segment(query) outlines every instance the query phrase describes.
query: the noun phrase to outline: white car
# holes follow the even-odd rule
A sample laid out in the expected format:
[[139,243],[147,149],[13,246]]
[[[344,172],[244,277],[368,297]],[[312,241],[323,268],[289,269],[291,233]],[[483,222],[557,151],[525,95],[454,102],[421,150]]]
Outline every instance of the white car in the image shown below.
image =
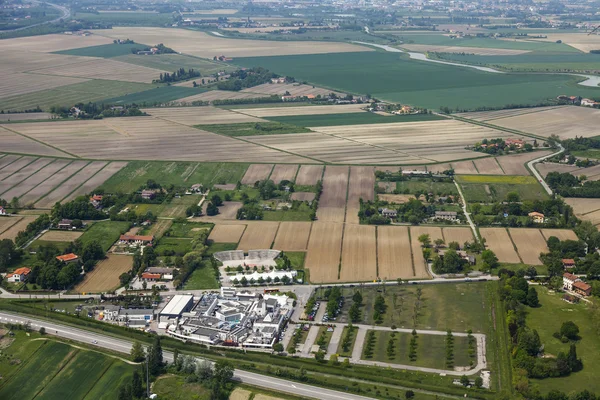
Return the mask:
[[92,342],[93,344],[97,344],[98,343],[97,340],[93,340]]

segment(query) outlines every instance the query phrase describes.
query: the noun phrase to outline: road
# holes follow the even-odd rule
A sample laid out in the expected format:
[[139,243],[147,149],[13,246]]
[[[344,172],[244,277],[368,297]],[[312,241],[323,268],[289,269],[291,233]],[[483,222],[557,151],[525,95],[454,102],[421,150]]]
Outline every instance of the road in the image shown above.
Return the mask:
[[[57,9],[63,13],[61,16],[52,20],[39,23],[18,28],[2,31],[5,32],[11,32],[23,30],[42,25],[46,24],[55,23],[61,20],[65,20],[69,18],[71,14],[69,9],[65,7],[55,4],[46,2],[46,4],[52,7]],[[30,3],[37,4],[41,3],[37,1],[33,1]]]
[[471,228],[474,236],[479,242],[481,238],[480,238],[477,230],[475,225],[472,220],[471,215],[467,210],[467,204],[466,199],[463,194],[462,190],[459,184],[454,179],[455,186],[456,186],[460,196],[460,200],[463,211]]
[[[101,348],[122,353],[129,354],[132,346],[132,342],[72,327],[6,312],[0,312],[0,322],[18,323],[23,324],[30,323],[33,330],[37,330],[41,327],[45,328],[48,334],[76,341],[94,345]],[[313,386],[236,369],[234,373],[234,380],[250,385],[304,397],[328,400],[366,400],[371,398]],[[170,362],[174,361],[172,352],[163,351],[164,360]]]
[[545,180],[537,170],[535,169],[534,164],[538,163],[544,160],[552,157],[561,153],[566,149],[560,144],[558,143],[559,151],[546,156],[540,157],[536,159],[532,160],[527,163],[528,168],[530,169],[536,178],[544,188],[549,195],[552,195],[553,193],[552,189],[548,186]]

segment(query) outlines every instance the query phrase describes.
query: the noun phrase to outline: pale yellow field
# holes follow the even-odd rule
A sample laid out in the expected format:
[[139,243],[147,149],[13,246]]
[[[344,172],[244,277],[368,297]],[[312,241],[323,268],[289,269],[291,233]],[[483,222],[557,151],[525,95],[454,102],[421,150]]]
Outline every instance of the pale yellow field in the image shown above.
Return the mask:
[[274,166],[271,164],[254,164],[250,165],[241,181],[242,184],[250,185],[254,185],[256,181],[266,180],[269,176]]
[[376,227],[367,225],[345,224],[342,252],[340,278],[341,281],[353,282],[358,281],[371,281],[377,279],[377,262]]
[[246,390],[239,388],[235,388],[235,390],[230,394],[229,399],[230,400],[249,400],[252,393],[251,391]]
[[557,238],[562,241],[567,240],[578,240],[577,236],[572,230],[564,229],[540,229],[540,230],[546,241],[552,236],[558,237]]
[[600,210],[596,210],[598,211],[594,211],[583,216],[582,219],[586,221],[590,221],[593,225],[600,225]]
[[420,242],[418,240],[418,233],[413,231],[414,226],[410,228],[410,242],[413,260],[413,266],[415,278],[425,278],[429,277],[429,273],[427,271],[427,267],[426,262],[423,256],[423,249]]
[[3,216],[1,217],[0,218],[0,234],[1,234],[17,223],[22,219],[22,216],[11,217],[7,216]]
[[447,46],[428,45],[410,44],[402,44],[401,47],[407,50],[421,53],[430,52],[457,53],[463,53],[479,55],[517,55],[527,53],[530,51],[524,50],[501,49],[469,47]]
[[52,119],[52,114],[44,112],[34,112],[32,113],[10,113],[0,114],[0,122],[13,121],[39,120]]
[[0,98],[2,98],[45,90],[78,83],[84,82],[87,80],[78,77],[60,76],[42,75],[26,73],[14,73],[4,77],[0,82]]
[[[32,169],[38,170],[27,178],[23,180],[21,171],[6,179],[0,183],[0,191],[5,198],[12,199],[14,196],[20,198],[21,204],[29,204],[24,195],[30,191],[37,188],[56,173],[63,176],[63,180],[69,177],[64,175],[59,171],[71,161],[69,160],[58,160],[54,161],[51,159],[39,159],[43,162],[38,164],[34,163],[31,164]],[[9,182],[12,178],[17,176],[16,181],[18,184],[5,192],[3,187],[5,182]],[[27,170],[30,166],[22,170]],[[33,200],[37,200],[36,196]],[[32,173],[28,171],[30,175]]]
[[596,50],[600,49],[600,35],[596,34],[589,35],[586,33],[580,32],[582,33],[551,33],[544,35],[548,37],[541,39],[536,39],[538,40],[554,42],[558,40],[562,40],[562,42],[567,44],[585,53],[587,53],[592,50]]
[[[397,204],[402,204],[407,203],[407,202],[412,199],[416,199],[414,195],[397,194],[378,194],[378,198],[383,201],[386,201],[390,203]],[[395,189],[395,182],[379,182],[380,186],[382,184],[393,184],[393,188]]]
[[399,278],[408,279],[414,277],[410,240],[409,239],[408,227],[402,226],[377,226],[377,244],[378,272],[379,278],[386,280],[391,280]]
[[0,234],[0,240],[7,239],[14,240],[20,231],[24,231],[28,224],[34,221],[38,216],[23,216],[19,221],[6,229]]
[[65,50],[99,45],[112,43],[112,39],[96,35],[81,36],[77,35],[53,34],[43,35],[0,40],[0,52],[9,51],[11,50],[25,53],[32,52],[39,52],[48,53]]
[[50,241],[69,242],[73,241],[79,238],[82,234],[82,232],[73,231],[55,230],[50,230],[43,234],[39,239],[45,241]]
[[322,222],[314,222],[309,240],[308,249],[305,261],[305,268],[310,269],[310,279],[314,282],[334,282],[338,280],[338,271],[340,263],[341,248],[342,242],[342,234],[344,225],[340,223]]
[[486,246],[495,253],[500,262],[511,263],[520,263],[521,261],[517,253],[514,248],[513,243],[505,228],[480,228],[480,233],[486,240]]
[[283,180],[293,181],[295,177],[298,170],[298,165],[278,164],[273,169],[269,178],[272,181],[276,184],[279,184]]
[[348,192],[346,208],[346,222],[358,224],[359,222],[358,213],[360,210],[359,202],[361,198],[364,201],[370,201],[374,200],[374,188],[375,182],[374,167],[368,167],[352,166],[350,168],[350,172]]
[[479,174],[490,175],[504,175],[504,171],[502,170],[500,166],[497,162],[495,158],[491,157],[486,158],[481,158],[473,161],[474,164],[479,173]]
[[551,172],[569,173],[573,173],[576,171],[581,169],[573,165],[564,164],[548,163],[538,163],[534,165],[534,166],[540,174],[544,177]]
[[[236,109],[235,111],[257,117],[275,117],[290,116],[313,115],[338,114],[362,112],[365,105],[363,104],[350,104],[348,105],[336,105],[314,106],[281,107],[259,108]],[[271,85],[276,87],[280,85]]]
[[246,251],[260,249],[270,249],[276,235],[279,226],[279,222],[256,222],[248,225],[240,241],[239,241],[237,249]]
[[265,97],[263,94],[219,90],[211,90],[194,95],[186,97],[176,100],[176,103],[181,104],[190,104],[195,101],[204,101],[211,102],[215,100],[247,99]]
[[456,162],[451,164],[456,174],[478,174],[478,172],[474,165],[473,161],[469,160],[468,161],[464,161]]
[[307,249],[312,223],[310,222],[281,222],[272,249],[286,251],[304,251]]
[[228,225],[216,224],[213,228],[208,238],[210,240],[217,243],[238,243],[244,232],[246,225]]
[[411,226],[410,229],[411,237],[418,242],[418,237],[424,234],[428,234],[430,238],[432,246],[433,246],[435,240],[440,239],[444,240],[444,237],[442,233],[442,229],[440,227],[424,226]]
[[541,252],[546,253],[549,251],[546,245],[546,241],[538,229],[526,229],[510,228],[509,231],[514,244],[517,248],[520,257],[524,263],[534,265],[541,265],[543,264],[539,258]]
[[100,261],[92,271],[87,273],[82,282],[75,287],[75,290],[80,293],[97,293],[109,291],[117,288],[120,284],[119,276],[124,273],[128,272],[133,266],[133,257],[128,255],[108,254],[106,258]]
[[563,107],[561,106],[550,106],[548,107],[526,108],[509,109],[490,111],[481,111],[461,113],[457,114],[459,116],[477,121],[486,122],[492,121],[496,119],[500,119],[505,118],[546,111],[551,109]]
[[293,200],[304,201],[308,201],[310,202],[314,200],[316,196],[316,193],[312,192],[295,192],[289,197]]
[[70,155],[58,150],[12,132],[11,130],[18,131],[15,129],[11,129],[18,124],[13,124],[10,129],[0,126],[0,143],[2,143],[2,151],[25,154],[32,154],[48,156],[67,157],[71,157]]
[[159,108],[143,109],[143,111],[157,118],[189,126],[208,124],[224,124],[250,122],[259,122],[264,120],[238,113],[214,107],[204,107],[181,107]]
[[349,173],[349,168],[341,166],[327,166],[325,170],[323,181],[323,190],[321,195],[317,212],[317,217],[319,221],[344,222],[346,201]]
[[442,230],[445,241],[447,245],[452,242],[458,242],[462,248],[466,241],[473,242],[473,234],[470,228],[464,227],[443,227]]
[[323,169],[324,167],[321,165],[301,165],[296,177],[296,182],[294,182],[298,185],[316,185],[318,181],[322,179]]
[[600,202],[598,199],[586,198],[564,198],[565,202],[572,207],[576,215],[581,217],[583,215],[600,209]]

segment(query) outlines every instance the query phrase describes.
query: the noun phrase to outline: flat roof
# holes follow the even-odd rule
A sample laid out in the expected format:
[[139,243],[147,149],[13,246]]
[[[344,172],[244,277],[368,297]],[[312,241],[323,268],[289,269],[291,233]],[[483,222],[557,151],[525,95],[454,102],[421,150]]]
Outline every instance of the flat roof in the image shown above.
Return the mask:
[[161,314],[174,315],[178,315],[182,313],[185,308],[193,299],[193,295],[175,295],[163,309],[160,313]]

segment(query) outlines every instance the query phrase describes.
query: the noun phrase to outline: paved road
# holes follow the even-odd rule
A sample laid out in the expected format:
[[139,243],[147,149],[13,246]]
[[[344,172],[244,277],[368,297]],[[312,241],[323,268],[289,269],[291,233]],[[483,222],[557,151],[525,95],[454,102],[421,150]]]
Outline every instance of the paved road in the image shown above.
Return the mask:
[[[44,321],[12,313],[0,312],[0,322],[8,322],[25,324],[29,322],[33,329],[37,330],[43,326],[48,334],[54,335],[76,341],[91,344],[95,341],[94,345],[100,348],[108,349],[119,352],[129,354],[132,346],[132,342],[63,325]],[[305,397],[327,400],[366,400],[371,398],[322,388],[271,377],[236,369],[234,373],[234,380],[255,386]],[[173,358],[173,353],[164,351],[163,353],[165,361],[172,362]]]
[[314,345],[318,335],[319,330],[319,326],[313,325],[308,332],[307,337],[304,344],[303,343],[302,351],[302,355],[307,356],[309,356],[311,352],[311,347]]
[[341,326],[335,326],[334,330],[330,339],[330,341],[328,345],[327,354],[329,356],[332,354],[336,354],[339,344],[340,343],[343,331],[343,327]]
[[544,188],[549,195],[552,195],[553,193],[552,189],[548,186],[546,182],[539,172],[535,169],[534,164],[538,163],[544,160],[552,157],[561,153],[566,149],[560,144],[558,143],[559,151],[546,156],[540,157],[536,159],[529,161],[527,164],[529,168],[532,172],[536,178]]

